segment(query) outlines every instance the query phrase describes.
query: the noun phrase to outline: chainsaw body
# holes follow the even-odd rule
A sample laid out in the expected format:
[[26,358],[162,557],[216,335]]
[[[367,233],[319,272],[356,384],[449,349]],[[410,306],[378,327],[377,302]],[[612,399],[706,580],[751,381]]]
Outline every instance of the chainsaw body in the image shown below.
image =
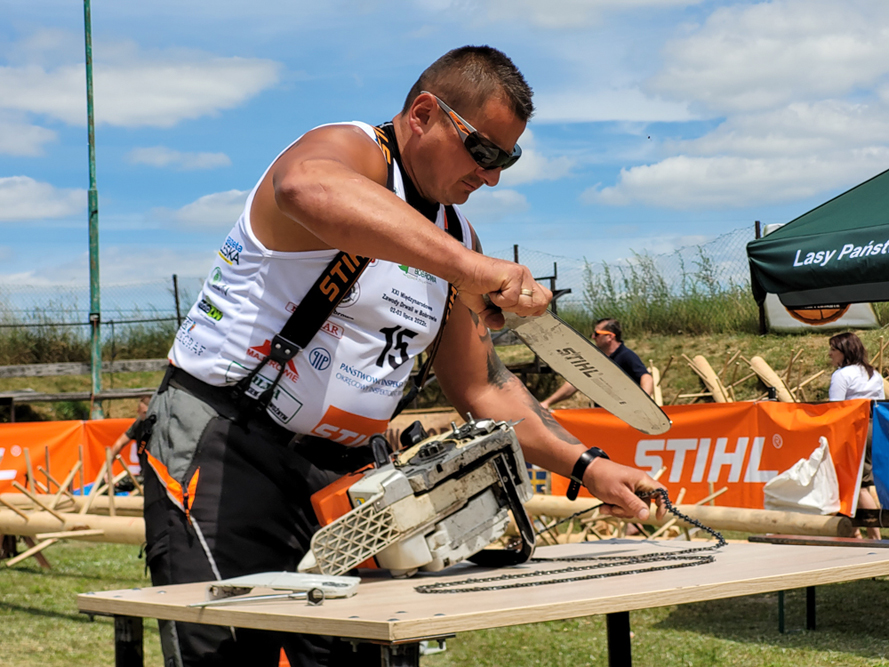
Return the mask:
[[[489,420],[472,420],[450,432],[426,439],[399,453],[385,465],[354,475],[315,494],[312,499],[320,522],[327,523],[312,538],[311,549],[299,565],[299,571],[341,575],[371,559],[396,576],[409,576],[418,570],[438,571],[470,557],[484,564],[514,564],[528,559],[533,551],[533,533],[523,505],[533,495],[524,459],[511,424]],[[504,534],[509,522],[509,509],[513,512],[524,542],[521,550],[482,550]],[[326,490],[348,499],[348,503],[325,503]],[[336,517],[329,516],[336,506],[347,511]]]

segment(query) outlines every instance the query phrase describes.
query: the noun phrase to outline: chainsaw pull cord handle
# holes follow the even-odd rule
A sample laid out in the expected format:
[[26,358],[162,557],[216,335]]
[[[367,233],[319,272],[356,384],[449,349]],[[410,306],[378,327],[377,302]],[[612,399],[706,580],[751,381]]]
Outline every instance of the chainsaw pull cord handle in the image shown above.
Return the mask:
[[493,461],[502,488],[505,493],[520,535],[522,543],[520,549],[483,549],[467,559],[481,567],[504,567],[522,564],[528,561],[533,554],[535,545],[535,536],[532,524],[518,494],[516,486],[512,481],[508,465],[502,452]]

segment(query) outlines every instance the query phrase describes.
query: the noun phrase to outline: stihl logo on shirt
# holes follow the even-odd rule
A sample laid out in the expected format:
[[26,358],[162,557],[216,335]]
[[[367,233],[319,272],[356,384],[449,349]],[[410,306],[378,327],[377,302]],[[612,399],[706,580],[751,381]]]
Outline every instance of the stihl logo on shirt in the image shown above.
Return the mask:
[[[267,340],[261,345],[252,347],[247,349],[247,356],[261,361],[270,355],[271,351],[271,341]],[[295,364],[292,359],[287,362],[284,375],[293,382],[297,381],[299,377]],[[277,370],[279,367],[278,363],[270,359],[267,366]]]
[[388,425],[388,420],[373,419],[348,412],[331,405],[316,427],[312,430],[312,434],[335,442],[349,446],[361,445],[369,439],[372,434],[385,432]]

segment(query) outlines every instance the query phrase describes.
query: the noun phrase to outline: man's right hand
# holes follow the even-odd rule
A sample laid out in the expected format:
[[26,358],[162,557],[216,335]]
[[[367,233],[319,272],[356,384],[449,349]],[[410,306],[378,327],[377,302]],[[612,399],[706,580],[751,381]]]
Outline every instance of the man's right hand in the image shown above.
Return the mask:
[[535,280],[527,267],[513,262],[493,258],[473,253],[476,264],[469,270],[464,278],[459,278],[452,281],[462,302],[482,319],[487,327],[495,330],[504,327],[503,311],[512,312],[520,316],[533,316],[543,314],[553,297],[549,289]]

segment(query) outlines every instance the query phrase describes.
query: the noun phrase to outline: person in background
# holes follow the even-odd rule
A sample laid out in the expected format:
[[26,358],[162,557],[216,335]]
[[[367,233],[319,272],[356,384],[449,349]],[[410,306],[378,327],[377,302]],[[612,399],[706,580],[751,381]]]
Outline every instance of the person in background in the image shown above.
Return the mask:
[[[145,418],[150,400],[150,396],[142,396],[137,406],[137,415],[133,424],[112,444],[112,458],[120,454],[123,448],[134,441],[136,436],[136,430],[140,424]],[[131,460],[127,460],[127,465],[132,468]]]
[[[622,342],[622,330],[619,321],[611,318],[605,318],[596,322],[594,334],[594,341],[598,348],[639,384],[646,393],[652,395],[654,387],[653,378],[639,357]],[[541,406],[547,409],[573,395],[578,390],[568,382],[566,382],[546,399],[541,402]]]
[[[829,400],[836,401],[855,399],[866,399],[883,400],[885,396],[883,378],[868,362],[867,352],[858,336],[848,332],[832,336],[829,341],[829,358],[837,369],[832,375],[829,388]],[[880,509],[867,487],[874,487],[874,480],[871,459],[871,438],[869,432],[858,502],[858,507],[865,509]],[[867,530],[868,539],[881,539],[880,528],[870,526]]]

